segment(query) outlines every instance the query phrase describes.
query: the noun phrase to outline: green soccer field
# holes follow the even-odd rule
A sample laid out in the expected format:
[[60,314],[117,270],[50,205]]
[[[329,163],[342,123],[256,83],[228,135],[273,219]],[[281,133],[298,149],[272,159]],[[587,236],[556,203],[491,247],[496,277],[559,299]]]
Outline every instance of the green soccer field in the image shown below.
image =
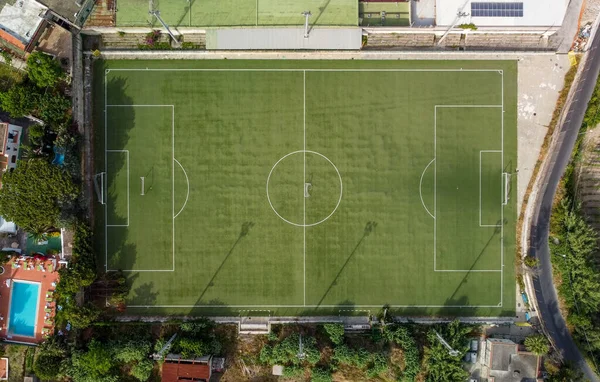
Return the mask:
[[516,62],[510,61],[144,61],[99,61],[95,68],[95,122],[96,169],[104,183],[96,204],[96,234],[100,263],[106,271],[124,270],[131,286],[127,311],[146,314],[234,314],[247,310],[276,315],[317,314],[377,310],[386,306],[401,314],[512,315],[515,309],[514,263],[516,208],[516,121]]
[[[160,15],[166,23],[173,27],[207,27],[230,26],[304,26],[305,19],[301,12],[311,11],[310,26],[358,26],[358,2],[354,0],[217,0],[166,1],[153,0],[153,8],[160,11]],[[160,27],[159,23],[154,17],[149,15],[149,0],[119,0],[116,15],[116,22],[118,26],[142,26],[146,27],[150,24]]]

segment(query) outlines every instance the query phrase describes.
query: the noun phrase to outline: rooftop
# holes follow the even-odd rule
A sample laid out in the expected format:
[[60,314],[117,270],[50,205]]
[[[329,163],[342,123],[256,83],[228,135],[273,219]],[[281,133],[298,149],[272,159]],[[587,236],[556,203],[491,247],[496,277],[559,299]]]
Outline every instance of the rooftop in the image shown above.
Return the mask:
[[10,42],[21,47],[26,46],[33,37],[40,24],[42,23],[44,15],[48,8],[34,0],[0,0],[0,30],[3,32],[1,36]]
[[200,381],[208,381],[211,376],[211,356],[200,357],[193,359],[183,359],[178,355],[170,354],[165,357],[165,361],[162,366],[162,382],[176,382],[181,380]]
[[39,0],[44,4],[54,13],[78,27],[82,27],[92,10],[94,4],[94,0]]
[[488,339],[488,346],[490,346],[489,359],[490,376],[493,377],[493,382],[536,382],[539,371],[539,357],[531,353],[520,351],[518,345],[509,340]]

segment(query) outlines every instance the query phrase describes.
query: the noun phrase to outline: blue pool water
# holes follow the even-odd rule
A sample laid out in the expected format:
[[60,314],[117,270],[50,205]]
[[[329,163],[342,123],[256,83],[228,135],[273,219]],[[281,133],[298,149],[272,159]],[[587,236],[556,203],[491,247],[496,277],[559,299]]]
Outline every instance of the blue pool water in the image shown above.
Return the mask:
[[13,281],[10,306],[8,334],[11,335],[34,337],[34,333],[37,316],[37,310],[39,302],[39,295],[40,285],[36,283],[17,281]]

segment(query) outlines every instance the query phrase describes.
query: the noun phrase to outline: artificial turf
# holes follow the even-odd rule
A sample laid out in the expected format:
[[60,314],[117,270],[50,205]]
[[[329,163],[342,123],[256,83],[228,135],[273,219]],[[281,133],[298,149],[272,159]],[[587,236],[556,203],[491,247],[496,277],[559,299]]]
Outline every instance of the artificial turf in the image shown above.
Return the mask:
[[510,315],[515,311],[514,249],[516,212],[514,195],[504,207],[503,172],[512,172],[516,162],[516,63],[510,61],[99,61],[95,67],[96,171],[106,171],[107,205],[97,205],[96,235],[100,262],[109,270],[130,270],[129,311],[153,314],[238,314],[240,310],[269,310],[271,314],[336,314],[341,310],[376,310],[386,305],[402,314]]
[[[310,21],[310,25],[327,26],[356,26],[358,22],[358,2],[353,0],[304,0],[300,2],[293,0],[221,0],[177,1],[162,1],[154,0],[154,8],[160,11],[160,15],[166,23],[173,27],[198,26],[206,27],[231,26],[284,26],[303,25],[305,20],[302,12],[311,11],[312,15]],[[148,23],[160,26],[157,20],[148,14],[149,4],[148,0],[120,0],[118,6],[118,10],[116,14],[116,22],[118,26],[148,26]]]

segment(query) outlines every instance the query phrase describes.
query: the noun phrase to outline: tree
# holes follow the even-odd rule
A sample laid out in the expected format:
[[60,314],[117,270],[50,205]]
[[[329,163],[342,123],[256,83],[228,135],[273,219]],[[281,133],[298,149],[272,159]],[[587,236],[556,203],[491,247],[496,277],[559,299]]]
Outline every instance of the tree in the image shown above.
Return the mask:
[[30,79],[39,87],[49,87],[53,86],[64,76],[64,72],[57,61],[47,54],[40,52],[32,52],[27,60],[28,74]]
[[471,331],[471,327],[461,324],[457,319],[447,325],[437,328],[440,334],[454,350],[458,351],[458,355],[452,355],[442,342],[437,337],[435,330],[430,330],[427,335],[429,346],[425,350],[425,354],[427,369],[427,382],[463,381],[468,377],[468,373],[462,368],[462,358],[468,349],[468,343],[467,336]]
[[330,340],[334,345],[338,345],[342,343],[344,338],[344,328],[343,324],[332,323],[328,323],[328,324],[323,325],[324,329],[328,335]]
[[61,317],[70,322],[73,328],[79,329],[83,329],[89,327],[91,323],[95,321],[98,317],[100,313],[99,309],[92,304],[88,303],[80,307],[71,301],[68,305],[64,306],[61,312]]
[[86,352],[76,351],[72,354],[71,362],[74,369],[77,370],[77,374],[71,376],[75,381],[100,380],[104,377],[114,374],[113,368],[115,365],[112,358],[112,353],[109,347],[102,343],[96,340],[92,340],[89,344]]
[[37,377],[43,380],[56,380],[60,372],[61,363],[64,358],[64,352],[52,350],[42,347],[41,351],[35,360],[33,366],[33,370]]
[[9,113],[12,117],[17,118],[30,114],[36,107],[38,100],[38,94],[32,89],[26,86],[18,85],[12,87],[5,92],[0,92],[0,107],[5,111]]
[[540,356],[545,355],[549,352],[549,344],[545,336],[540,334],[528,336],[525,340],[525,345],[528,351],[532,353]]
[[38,116],[47,123],[54,125],[64,122],[67,118],[66,112],[67,113],[71,106],[70,100],[60,94],[54,94],[51,92],[47,92],[39,96],[37,107],[36,106]]
[[74,184],[69,174],[41,159],[30,159],[19,164],[15,170],[4,174],[0,191],[0,214],[8,220],[14,222],[29,232],[44,232],[57,225],[63,207],[74,199],[77,194],[77,188]]

